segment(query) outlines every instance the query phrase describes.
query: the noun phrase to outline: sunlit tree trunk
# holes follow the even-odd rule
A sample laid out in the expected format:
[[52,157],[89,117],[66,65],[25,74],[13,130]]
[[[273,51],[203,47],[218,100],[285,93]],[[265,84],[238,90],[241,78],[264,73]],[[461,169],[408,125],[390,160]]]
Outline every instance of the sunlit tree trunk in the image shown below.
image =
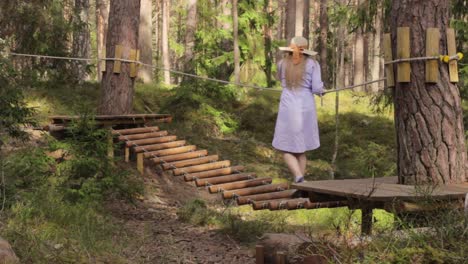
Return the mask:
[[170,65],[169,42],[169,23],[170,5],[170,1],[168,0],[163,0],[162,5],[162,35],[161,40],[162,48],[162,52],[163,68],[165,68],[164,73],[164,83],[168,85],[172,84],[171,83],[170,72],[166,69],[170,69]]
[[289,45],[290,41],[295,35],[296,34],[295,27],[296,17],[295,19],[296,7],[296,0],[287,0],[286,11],[286,24],[285,29],[286,37],[288,45]]
[[[377,13],[376,15],[374,29],[375,27],[375,32],[373,35],[373,47],[372,52],[373,50],[372,63],[371,72],[372,80],[376,80],[380,78],[380,74],[383,62],[381,54],[381,48],[380,46],[382,34],[382,5],[378,3],[377,9]],[[382,83],[376,83],[372,85],[372,91],[377,92]]]
[[[448,66],[443,64],[439,64],[439,80],[436,84],[425,83],[425,62],[419,62],[411,63],[411,83],[396,83],[394,96],[395,110],[395,121],[398,151],[398,174],[400,183],[409,184],[428,182],[441,184],[458,183],[466,181],[467,168],[463,114],[459,90],[457,86],[449,81]],[[392,1],[391,14],[391,29],[394,53],[396,54],[396,39],[397,27],[410,27],[410,40],[411,46],[410,57],[425,57],[426,28],[434,27],[439,28],[441,38],[439,54],[446,54],[447,49],[446,30],[450,25],[449,20],[450,0],[426,0],[423,5],[420,0],[402,0]]]
[[[109,7],[109,0],[96,0],[96,31],[97,53],[97,58],[103,58],[105,53],[106,45],[106,41],[108,25]],[[102,71],[105,70],[101,68],[102,63],[97,63],[97,77],[100,82],[102,79]]]
[[[123,48],[122,58],[129,58],[130,49],[138,49],[138,32],[140,16],[140,1],[112,0],[110,5],[109,24],[109,28],[107,36],[107,56],[111,57],[115,56],[116,45],[121,45]],[[114,73],[114,61],[106,61],[106,70],[103,75],[102,84],[102,90],[99,111],[100,114],[126,114],[131,112],[132,108],[134,89],[134,78],[130,77],[130,63],[121,63],[121,68],[120,73]]]
[[272,44],[272,34],[271,29],[272,23],[273,18],[271,14],[271,4],[270,0],[264,0],[264,3],[263,10],[267,20],[266,24],[264,26],[264,43],[265,65],[265,71],[267,82],[267,86],[270,87],[273,85],[272,78],[272,64],[273,56],[271,48]]
[[[187,5],[187,20],[186,24],[185,43],[185,47],[184,62],[185,72],[190,73],[195,73],[194,68],[194,55],[195,39],[195,35],[197,24],[197,0],[188,0]],[[186,81],[190,79],[185,78]]]
[[234,52],[234,79],[236,83],[240,83],[240,55],[238,35],[238,9],[237,0],[232,0],[232,7],[233,27],[233,32]]
[[[359,26],[356,31],[355,35],[354,52],[354,77],[353,79],[354,85],[363,83],[364,81],[365,72],[364,67],[364,48],[365,50],[364,42],[364,38],[363,27]],[[353,90],[357,91],[362,91],[365,89],[362,87],[358,87]],[[364,0],[357,0],[356,3],[359,9],[359,6],[362,2]]]
[[[152,66],[152,18],[152,0],[141,0],[140,18],[139,33],[139,41],[138,41],[140,52],[140,61],[145,64]],[[139,69],[138,76],[144,83],[150,83],[153,79],[153,68],[145,66],[141,66]]]
[[320,55],[319,53],[320,58],[320,62],[322,70],[322,79],[327,85],[329,81],[328,73],[327,54],[327,48],[328,26],[328,0],[321,0],[320,3]]
[[[89,0],[75,0],[74,21],[74,25],[77,26],[77,30],[74,31],[73,38],[73,47],[72,45],[73,52],[73,56],[81,58],[90,58],[90,33],[88,23],[89,25]],[[76,82],[80,83],[84,81],[88,78],[87,67],[87,62],[83,61],[76,61],[72,64],[73,66],[74,78]]]

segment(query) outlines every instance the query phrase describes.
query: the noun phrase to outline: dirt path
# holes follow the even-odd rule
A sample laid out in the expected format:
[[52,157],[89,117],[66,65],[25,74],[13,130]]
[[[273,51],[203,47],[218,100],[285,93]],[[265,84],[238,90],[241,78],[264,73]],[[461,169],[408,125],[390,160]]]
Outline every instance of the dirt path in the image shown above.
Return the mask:
[[184,182],[180,177],[174,177],[166,174],[158,175],[147,171],[145,178],[146,195],[143,200],[133,205],[126,203],[113,203],[108,206],[113,215],[117,218],[127,232],[134,232],[140,240],[131,242],[128,247],[123,253],[130,263],[240,263],[245,264],[256,263],[251,249],[241,245],[226,235],[206,227],[198,227],[179,221],[176,214],[177,210],[184,202],[196,198],[201,198],[211,203],[215,202],[220,203],[219,196],[209,194],[203,190],[199,190],[193,186]]

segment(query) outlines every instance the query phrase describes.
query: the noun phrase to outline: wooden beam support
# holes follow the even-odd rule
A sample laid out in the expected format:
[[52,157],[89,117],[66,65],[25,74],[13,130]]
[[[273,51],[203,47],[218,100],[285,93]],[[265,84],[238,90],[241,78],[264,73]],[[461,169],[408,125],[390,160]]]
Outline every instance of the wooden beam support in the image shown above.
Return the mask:
[[264,246],[262,245],[256,245],[256,264],[264,264]]
[[[397,27],[397,59],[403,59],[410,58],[410,27]],[[407,83],[411,81],[411,69],[410,62],[399,62],[397,68],[397,81],[401,83]]]
[[[448,56],[452,56],[456,54],[456,49],[455,32],[453,28],[447,28],[447,33],[446,31],[447,39],[447,48]],[[448,64],[449,70],[450,82],[457,83],[459,82],[458,68],[457,61],[458,60],[450,60]]]
[[[393,60],[392,43],[391,38],[391,34],[387,33],[389,34],[384,34],[383,39],[384,59],[385,62],[391,61]],[[394,69],[393,64],[386,64],[385,67],[386,79],[387,87],[393,87],[395,86],[394,73]]]
[[144,174],[144,160],[143,153],[137,153],[137,168],[138,172],[142,175]]
[[[439,48],[440,37],[440,33],[438,28],[428,28],[426,32],[426,56],[428,57],[435,56],[439,56],[440,53]],[[437,83],[439,79],[439,66],[438,59],[433,60],[427,60],[426,63],[426,72],[425,70],[426,83]]]
[[[121,59],[122,57],[123,50],[123,46],[121,45],[116,45],[115,49],[115,53],[114,58],[117,59]],[[115,60],[114,61],[114,65],[113,72],[116,73],[121,73],[121,61]]]
[[126,146],[125,147],[125,162],[126,162],[128,163],[130,159],[130,148]]

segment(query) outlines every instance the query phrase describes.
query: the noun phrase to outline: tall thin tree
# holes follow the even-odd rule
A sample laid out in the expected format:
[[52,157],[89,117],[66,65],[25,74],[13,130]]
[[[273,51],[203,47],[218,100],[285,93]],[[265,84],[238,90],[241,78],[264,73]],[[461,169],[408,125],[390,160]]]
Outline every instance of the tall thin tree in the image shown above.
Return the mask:
[[[109,0],[96,0],[96,32],[97,54],[97,58],[103,58],[105,54],[108,23],[109,10],[110,6]],[[103,68],[101,68],[102,63],[97,63],[97,77],[100,82],[102,79],[102,74]]]
[[[194,59],[195,35],[197,24],[197,0],[188,0],[187,5],[187,17],[185,37],[185,45],[184,62],[185,72],[190,73],[194,73],[195,71],[194,63],[193,59]],[[187,81],[187,78],[184,78],[184,81]]]
[[235,83],[240,83],[240,52],[239,48],[238,29],[238,9],[237,0],[232,0],[232,8],[233,28],[233,32],[234,52],[234,75]]
[[[141,0],[140,18],[139,33],[139,41],[138,41],[140,53],[140,61],[145,64],[152,65],[152,36],[153,32],[152,27],[152,17],[153,15],[152,0]],[[153,79],[153,68],[146,66],[139,68],[139,78],[145,83],[150,83]]]
[[[74,24],[76,28],[73,35],[73,56],[81,58],[90,58],[90,53],[91,47],[90,42],[89,17],[89,0],[75,0],[74,19]],[[86,80],[88,75],[87,70],[87,62],[83,61],[77,61],[72,64],[73,65],[74,79],[80,83]]]
[[170,8],[170,0],[163,0],[162,3],[162,29],[161,27],[162,33],[161,39],[162,49],[162,57],[164,72],[164,83],[170,85],[171,83],[170,73],[168,70],[171,66],[170,62],[169,45],[169,30]]

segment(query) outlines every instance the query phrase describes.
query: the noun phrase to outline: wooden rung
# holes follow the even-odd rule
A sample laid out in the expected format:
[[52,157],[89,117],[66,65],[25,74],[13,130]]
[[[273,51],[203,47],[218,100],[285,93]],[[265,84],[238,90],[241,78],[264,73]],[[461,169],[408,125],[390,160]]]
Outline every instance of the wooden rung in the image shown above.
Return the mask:
[[237,198],[237,203],[238,205],[242,205],[250,203],[253,201],[270,200],[275,199],[286,198],[290,198],[299,192],[295,189],[290,189],[283,191],[266,193],[253,195],[245,196],[241,196]]
[[255,173],[239,173],[235,174],[231,174],[223,176],[210,178],[196,180],[195,182],[197,186],[197,187],[208,186],[217,184],[221,184],[231,182],[235,182],[245,180],[253,179],[257,176],[256,175]]
[[285,200],[283,199],[275,199],[271,200],[255,201],[254,202],[253,200],[251,204],[254,211],[255,210],[264,210],[269,209],[269,203],[271,202],[280,201],[278,202]]
[[253,187],[263,185],[269,184],[273,181],[272,180],[271,178],[256,178],[258,179],[247,180],[221,184],[210,186],[209,189],[210,193],[224,192],[225,191],[229,190],[240,189],[249,187]]
[[268,205],[268,209],[273,210],[291,210],[291,208],[300,209],[302,209],[305,204],[311,201],[307,198],[298,198],[294,199],[284,199],[280,200],[270,201]]
[[199,158],[189,159],[176,162],[164,164],[162,166],[164,170],[174,169],[179,168],[196,165],[203,164],[216,161],[219,159],[219,155],[212,155],[208,156]]
[[151,127],[147,127],[133,128],[128,129],[112,130],[112,134],[115,135],[126,135],[144,133],[155,132],[159,131],[159,127],[155,126]]
[[147,152],[144,153],[144,157],[147,158],[161,156],[166,156],[184,153],[194,151],[198,148],[194,145],[188,145],[186,146],[178,147],[174,148],[164,149],[155,151]]
[[148,145],[157,143],[161,143],[175,140],[168,137],[164,137],[169,133],[166,131],[162,131],[160,132],[160,137],[151,138],[145,139],[136,140],[132,141],[128,141],[126,142],[126,146],[132,147],[136,147],[144,145]]
[[[164,149],[178,147],[184,146],[186,144],[186,140],[179,140],[175,141],[170,141],[156,144],[146,145],[140,147],[136,147],[132,150],[137,153],[143,152],[146,152]],[[174,140],[178,138],[175,136],[167,136],[169,137],[164,137],[167,138],[172,139]]]
[[235,167],[231,167],[225,168],[212,170],[194,173],[191,173],[184,176],[184,180],[187,181],[193,181],[197,179],[214,177],[218,176],[231,174],[233,173],[240,172],[244,170],[244,166],[233,166]]
[[206,151],[208,150],[200,150],[196,151],[190,152],[180,154],[172,155],[161,157],[154,158],[151,160],[157,164],[168,162],[171,162],[184,160],[189,159],[206,156],[208,152]]
[[[305,203],[304,205],[304,209],[309,209],[328,208],[343,207],[348,205],[348,201],[347,200],[344,200],[340,201],[336,201],[316,202],[312,202],[310,201]],[[292,205],[287,205],[292,208],[289,210],[293,210],[293,207],[296,207],[297,210],[297,204],[290,204]]]
[[230,166],[231,164],[232,163],[228,160],[224,160],[226,161],[221,161],[209,163],[198,165],[191,166],[183,168],[174,169],[172,173],[176,176],[184,174],[191,173],[206,171],[217,169],[225,168]]
[[157,132],[146,133],[127,135],[123,135],[118,137],[118,140],[121,141],[131,141],[150,138],[159,137],[163,135],[167,135],[167,131],[159,131]]
[[289,189],[289,187],[288,183],[280,183],[278,184],[270,184],[261,186],[246,188],[227,191],[224,191],[222,195],[224,199],[230,199],[234,197],[235,196],[242,196],[258,194],[285,190]]

